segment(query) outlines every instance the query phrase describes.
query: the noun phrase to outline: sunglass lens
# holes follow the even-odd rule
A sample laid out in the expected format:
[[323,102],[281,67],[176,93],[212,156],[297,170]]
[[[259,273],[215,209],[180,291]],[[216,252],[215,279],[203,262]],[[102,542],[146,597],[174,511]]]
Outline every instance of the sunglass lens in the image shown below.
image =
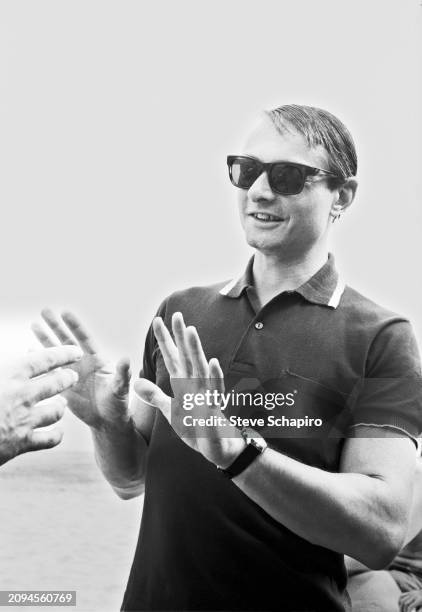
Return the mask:
[[273,189],[280,194],[289,195],[298,194],[303,190],[305,176],[299,167],[282,164],[276,164],[271,168],[270,183]]
[[261,171],[258,163],[254,159],[236,158],[232,161],[231,168],[231,175],[233,183],[240,188],[249,189],[258,177]]

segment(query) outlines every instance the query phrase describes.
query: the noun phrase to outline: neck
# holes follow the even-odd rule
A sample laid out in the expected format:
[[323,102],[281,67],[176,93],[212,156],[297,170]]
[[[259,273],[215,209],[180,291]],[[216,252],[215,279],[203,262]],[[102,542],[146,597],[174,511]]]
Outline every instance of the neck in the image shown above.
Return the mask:
[[256,251],[253,264],[253,272],[254,284],[259,301],[263,305],[269,301],[276,295],[283,291],[294,290],[311,278],[326,262],[328,257],[328,246],[324,244],[324,248],[313,248],[306,252],[288,257],[282,254],[264,253],[260,251]]

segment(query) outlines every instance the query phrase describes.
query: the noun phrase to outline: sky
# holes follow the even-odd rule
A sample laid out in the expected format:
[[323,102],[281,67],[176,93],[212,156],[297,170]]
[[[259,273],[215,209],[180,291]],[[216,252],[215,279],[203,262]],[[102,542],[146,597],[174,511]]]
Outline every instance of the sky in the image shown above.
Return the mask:
[[[228,181],[225,156],[237,152],[259,111],[286,103],[302,103],[327,108],[345,122],[357,143],[360,183],[355,204],[333,228],[333,248],[339,268],[347,283],[378,302],[409,317],[422,345],[422,295],[418,264],[422,259],[420,191],[422,187],[421,121],[421,6],[418,0],[301,0],[294,2],[275,0],[218,2],[187,0],[136,1],[84,0],[3,0],[0,4],[0,281],[0,360],[26,351],[33,341],[28,328],[43,306],[73,310],[86,324],[107,355],[114,359],[127,354],[138,369],[147,326],[163,298],[175,289],[229,279],[241,272],[250,253],[244,242],[237,215],[235,190]],[[91,444],[85,427],[67,415],[64,448],[85,449]]]

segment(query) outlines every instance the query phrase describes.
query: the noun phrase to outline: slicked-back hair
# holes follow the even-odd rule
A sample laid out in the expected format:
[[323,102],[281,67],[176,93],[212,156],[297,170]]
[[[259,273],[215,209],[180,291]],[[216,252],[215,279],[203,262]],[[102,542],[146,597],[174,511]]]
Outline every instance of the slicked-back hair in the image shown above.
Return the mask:
[[291,104],[293,105],[284,105],[265,112],[280,133],[284,133],[292,128],[305,137],[308,144],[311,148],[320,145],[328,152],[329,170],[337,175],[328,181],[329,186],[334,189],[340,185],[348,178],[357,175],[357,158],[356,151],[352,136],[346,127],[337,117],[325,110],[315,107]]

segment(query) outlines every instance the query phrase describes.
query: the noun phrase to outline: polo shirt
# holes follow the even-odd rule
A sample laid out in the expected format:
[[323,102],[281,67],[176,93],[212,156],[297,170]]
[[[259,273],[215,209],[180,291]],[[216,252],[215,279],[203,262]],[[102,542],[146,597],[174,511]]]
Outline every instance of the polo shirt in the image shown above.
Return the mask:
[[[408,320],[381,307],[342,283],[331,255],[325,265],[309,280],[294,291],[283,291],[260,308],[253,285],[252,259],[240,279],[205,287],[195,287],[173,293],[161,305],[157,313],[171,330],[171,314],[181,310],[187,324],[197,327],[207,358],[217,357],[224,373],[226,389],[251,387],[296,394],[295,404],[276,408],[278,413],[292,418],[311,414],[324,422],[323,428],[265,427],[260,431],[274,449],[304,463],[334,472],[338,471],[344,438],[362,424],[393,428],[412,438],[421,431],[420,362],[416,342]],[[181,440],[161,413],[157,411],[148,448],[144,506],[139,537],[122,608],[126,610],[224,610],[345,612],[350,609],[346,588],[346,574],[342,555],[305,540],[272,518],[233,483],[218,472],[215,466]],[[142,374],[171,396],[170,380],[151,327],[146,338]],[[252,413],[270,413],[266,408],[253,406]]]

